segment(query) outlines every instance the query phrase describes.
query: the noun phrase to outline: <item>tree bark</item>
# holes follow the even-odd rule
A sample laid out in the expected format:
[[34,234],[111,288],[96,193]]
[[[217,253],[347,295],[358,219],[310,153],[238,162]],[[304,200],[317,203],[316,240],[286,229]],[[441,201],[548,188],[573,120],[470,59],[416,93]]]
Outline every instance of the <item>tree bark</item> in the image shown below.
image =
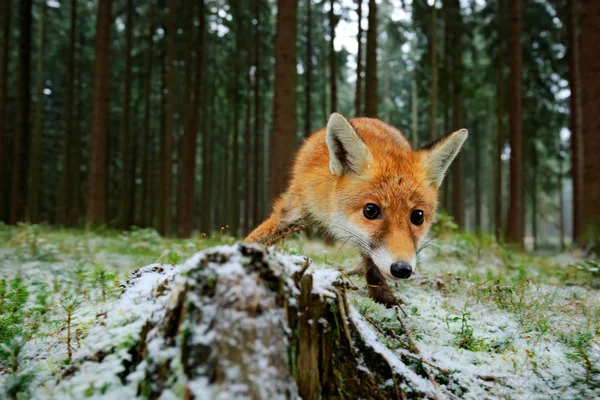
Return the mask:
[[77,0],[72,0],[70,12],[70,33],[69,44],[67,52],[67,73],[65,83],[64,117],[63,121],[64,131],[62,147],[61,173],[59,187],[59,202],[58,219],[61,224],[65,226],[73,225],[76,221],[77,216],[72,215],[73,211],[72,203],[79,189],[72,186],[73,182],[72,178],[74,166],[72,162],[72,142],[75,131],[75,121],[74,117],[75,113],[75,102],[74,98],[75,84],[75,63],[76,41],[77,11]]
[[362,116],[362,98],[363,94],[362,85],[362,46],[363,48],[362,41],[363,34],[362,21],[362,0],[357,0],[357,6],[358,28],[357,41],[358,47],[356,61],[357,65],[356,74],[356,86],[354,107],[355,109],[355,117],[359,117]]
[[45,83],[44,76],[45,42],[45,23],[46,3],[40,4],[40,17],[38,27],[38,46],[36,72],[36,78],[37,101],[35,111],[33,135],[31,144],[28,183],[27,221],[31,223],[40,223],[40,217],[41,177],[42,162],[41,157],[43,143],[44,125],[44,91]]
[[175,105],[175,54],[177,19],[176,18],[177,0],[168,0],[168,18],[166,52],[167,52],[166,91],[167,91],[165,117],[164,145],[163,152],[163,185],[162,189],[161,205],[164,210],[163,218],[159,223],[159,231],[166,236],[170,235],[171,229],[172,207],[172,189],[173,181],[172,166],[174,127]]
[[120,208],[119,223],[120,229],[127,229],[133,225],[133,218],[135,211],[133,194],[135,190],[133,176],[135,173],[136,158],[132,148],[131,123],[132,70],[133,23],[133,12],[134,14],[133,0],[127,0],[126,6],[125,47],[124,95],[123,106],[123,128],[121,147],[121,172],[119,200]]
[[252,150],[251,131],[252,90],[251,75],[252,60],[251,59],[249,46],[246,46],[247,48],[246,94],[246,110],[244,128],[245,133],[244,144],[244,195],[243,232],[246,236],[250,231],[250,220],[251,208],[250,203],[251,193],[250,170]]
[[412,75],[411,86],[411,106],[412,138],[412,145],[413,149],[417,149],[419,145],[418,122],[418,94],[416,76],[416,72],[414,69],[411,74]]
[[369,9],[367,37],[366,60],[365,93],[365,115],[368,117],[377,118],[378,114],[378,102],[377,89],[378,85],[377,72],[377,5],[375,0],[369,0]]
[[329,47],[330,54],[329,52],[330,86],[330,94],[331,98],[330,103],[330,112],[333,113],[337,111],[337,92],[336,59],[336,54],[334,46],[335,38],[335,28],[336,24],[334,10],[334,6],[335,0],[330,0],[329,21],[330,34]]
[[496,140],[495,159],[494,182],[494,212],[495,234],[497,240],[500,240],[504,234],[504,226],[503,209],[504,205],[503,174],[503,166],[502,155],[505,145],[504,130],[505,100],[504,57],[506,52],[505,15],[505,11],[504,2],[498,2],[496,10],[497,18],[498,54],[495,62],[496,66]]
[[583,215],[583,202],[584,198],[583,187],[584,160],[583,155],[582,118],[581,87],[580,62],[580,46],[578,0],[568,0],[568,16],[567,20],[568,40],[569,76],[569,85],[571,94],[570,99],[570,117],[572,168],[571,174],[572,178],[573,196],[572,208],[573,218],[573,243],[577,242],[581,235]]
[[11,1],[2,1],[0,7],[0,21],[2,21],[2,40],[0,50],[0,221],[8,221],[9,188],[8,181],[8,164],[9,160],[8,151],[8,136],[6,112],[8,82],[9,78],[10,32],[11,34]]
[[598,240],[600,229],[600,173],[600,114],[598,110],[600,95],[600,54],[597,47],[600,42],[600,30],[598,26],[600,19],[600,2],[592,0],[582,0],[581,47],[581,76],[583,123],[582,130],[583,134],[584,178],[583,187],[585,192],[583,208],[583,227],[586,236],[585,240],[599,248]]
[[438,41],[438,14],[436,1],[434,1],[431,14],[431,31],[430,38],[431,42],[430,51],[431,86],[430,95],[430,133],[429,137],[430,141],[434,141],[437,137],[437,117],[438,95],[438,61],[437,63]]
[[149,157],[151,153],[151,109],[152,105],[151,98],[152,91],[153,69],[154,34],[155,30],[154,13],[154,7],[153,0],[148,3],[148,16],[149,22],[146,40],[146,46],[144,66],[145,71],[144,76],[144,92],[143,96],[144,110],[142,125],[142,143],[141,166],[141,193],[139,201],[139,217],[138,226],[145,227],[150,226],[149,216],[151,208],[149,204],[151,190]]
[[312,12],[311,0],[306,0],[306,49],[307,47],[306,60],[305,85],[305,123],[304,136],[307,137],[312,133],[311,117],[312,105],[312,52]]
[[507,241],[513,243],[522,245],[524,232],[523,213],[523,154],[522,113],[522,46],[521,41],[522,13],[520,0],[510,0],[510,16],[509,27],[510,31],[509,44],[510,70],[510,107],[509,111],[510,133],[510,196],[508,216]]
[[287,187],[292,160],[296,149],[296,132],[297,128],[296,109],[296,47],[297,25],[297,2],[293,0],[277,0],[277,9],[275,47],[275,72],[273,114],[273,134],[271,140],[271,187],[270,200],[272,204]]
[[98,7],[97,29],[95,46],[96,54],[94,69],[92,124],[92,131],[90,165],[88,183],[88,196],[87,225],[92,226],[105,224],[106,206],[106,139],[108,127],[108,103],[110,52],[111,10],[112,0],[99,0]]
[[30,104],[31,50],[32,0],[23,0],[19,2],[18,17],[19,22],[17,91],[16,108],[16,123],[13,141],[11,189],[11,195],[9,223],[13,224],[24,221],[27,196],[27,183],[29,160],[30,126]]
[[199,19],[200,21],[198,30],[199,42],[196,58],[195,75],[192,104],[184,138],[184,144],[182,180],[182,189],[179,195],[180,218],[179,225],[180,226],[179,233],[182,237],[191,237],[194,198],[195,190],[194,192],[198,126],[198,114],[201,94],[200,92],[203,82],[205,32],[205,0],[201,0],[199,6]]
[[[450,41],[452,70],[452,82],[453,94],[452,98],[453,106],[453,130],[457,130],[463,128],[463,108],[462,77],[463,66],[461,45],[463,32],[463,23],[460,11],[460,4],[458,0],[453,0],[450,5],[451,31]],[[456,222],[461,229],[465,229],[465,200],[464,187],[465,183],[464,170],[464,153],[460,151],[452,165],[452,214]]]
[[[195,256],[184,265],[184,273],[176,279],[171,267],[154,265],[138,270],[125,284],[125,293],[143,290],[142,279],[159,279],[161,283],[157,289],[147,294],[147,302],[154,305],[156,318],[146,318],[126,347],[112,345],[75,360],[62,376],[64,383],[85,371],[85,366],[91,363],[102,363],[109,355],[113,363],[121,362],[119,376],[123,382],[137,382],[137,392],[155,399],[174,388],[183,388],[185,399],[234,397],[264,399],[283,398],[313,400],[324,398],[403,399],[408,395],[412,398],[436,398],[436,390],[429,380],[417,375],[398,357],[377,340],[375,331],[349,302],[346,292],[349,283],[340,276],[322,290],[319,273],[310,271],[308,261],[303,264],[279,260],[276,255],[256,246],[239,244],[228,252],[214,249]],[[199,386],[190,382],[207,382]],[[123,358],[118,351],[128,354]]]
[[256,224],[260,223],[259,199],[261,176],[260,163],[260,148],[262,139],[261,130],[262,119],[261,98],[261,54],[260,50],[261,42],[261,21],[260,16],[261,10],[261,0],[254,0],[254,17],[256,21],[254,39],[254,62],[255,66],[254,85],[254,173],[253,184],[254,182],[253,195],[253,223]]

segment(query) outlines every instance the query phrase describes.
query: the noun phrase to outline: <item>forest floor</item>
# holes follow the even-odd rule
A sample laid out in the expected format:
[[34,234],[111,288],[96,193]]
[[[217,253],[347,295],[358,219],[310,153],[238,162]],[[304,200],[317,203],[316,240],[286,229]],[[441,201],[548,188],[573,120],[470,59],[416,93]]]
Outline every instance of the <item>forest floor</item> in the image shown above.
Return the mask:
[[[363,278],[351,277],[360,290],[350,292],[351,304],[371,327],[378,340],[418,372],[426,373],[437,386],[446,389],[439,394],[473,399],[494,398],[540,398],[581,399],[600,398],[600,271],[596,262],[582,260],[576,252],[545,256],[512,251],[484,236],[450,233],[440,234],[420,255],[417,271],[410,280],[391,283],[403,304],[399,319],[394,309],[386,309],[368,299]],[[86,333],[115,304],[121,292],[120,286],[134,270],[152,263],[179,264],[198,250],[234,241],[226,234],[182,240],[161,238],[154,230],[136,230],[128,232],[104,231],[88,232],[28,225],[10,227],[0,224],[0,357],[0,397],[18,393],[24,398],[50,398],[58,377],[68,365],[70,356],[86,346]],[[334,268],[347,272],[357,265],[358,254],[347,246],[326,247],[321,243],[300,235],[278,246],[289,253],[309,256],[318,268]]]

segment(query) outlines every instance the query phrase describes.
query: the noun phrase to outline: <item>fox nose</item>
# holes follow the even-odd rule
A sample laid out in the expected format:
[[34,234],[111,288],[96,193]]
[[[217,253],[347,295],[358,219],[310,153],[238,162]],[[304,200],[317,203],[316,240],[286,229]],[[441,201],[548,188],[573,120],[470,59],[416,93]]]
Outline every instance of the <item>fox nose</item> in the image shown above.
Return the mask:
[[404,262],[399,262],[391,265],[391,268],[390,268],[392,276],[402,279],[406,279],[410,277],[412,273],[412,268],[408,263]]

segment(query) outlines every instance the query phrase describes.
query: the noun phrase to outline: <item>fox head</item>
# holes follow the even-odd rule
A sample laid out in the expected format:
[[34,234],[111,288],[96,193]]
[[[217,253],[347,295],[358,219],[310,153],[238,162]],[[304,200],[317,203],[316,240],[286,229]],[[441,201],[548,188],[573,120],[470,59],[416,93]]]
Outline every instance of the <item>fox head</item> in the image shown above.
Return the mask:
[[334,213],[326,224],[333,235],[342,241],[352,243],[377,266],[384,276],[395,278],[409,278],[416,267],[416,257],[421,239],[425,236],[434,218],[437,205],[438,190],[449,166],[458,153],[468,134],[464,128],[417,150],[413,150],[397,130],[376,120],[359,119],[352,123],[339,114],[335,113],[329,119],[326,132],[326,141],[329,154],[329,167],[335,183]]

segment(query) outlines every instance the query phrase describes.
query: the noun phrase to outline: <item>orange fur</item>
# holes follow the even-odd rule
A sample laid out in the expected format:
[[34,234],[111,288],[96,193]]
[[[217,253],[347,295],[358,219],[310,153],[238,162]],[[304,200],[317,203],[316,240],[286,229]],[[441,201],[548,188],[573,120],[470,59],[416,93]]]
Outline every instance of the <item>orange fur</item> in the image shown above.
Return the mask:
[[[431,179],[432,169],[426,162],[434,149],[443,146],[443,141],[426,149],[413,151],[408,140],[395,128],[377,119],[357,118],[348,121],[370,152],[369,161],[359,165],[359,170],[339,176],[333,173],[330,167],[330,150],[326,140],[327,128],[322,128],[306,139],[296,156],[288,189],[275,203],[272,214],[246,238],[247,242],[268,242],[286,229],[300,225],[317,225],[326,229],[340,241],[348,241],[361,249],[366,257],[375,256],[369,252],[384,248],[386,259],[391,257],[390,262],[404,262],[414,264],[419,242],[426,233],[434,218],[437,206],[438,184]],[[381,210],[381,219],[369,220],[363,214],[363,208],[368,203],[377,204]],[[420,227],[411,223],[410,217],[412,210],[424,211],[425,221]],[[385,276],[390,276],[389,266],[377,264]]]

